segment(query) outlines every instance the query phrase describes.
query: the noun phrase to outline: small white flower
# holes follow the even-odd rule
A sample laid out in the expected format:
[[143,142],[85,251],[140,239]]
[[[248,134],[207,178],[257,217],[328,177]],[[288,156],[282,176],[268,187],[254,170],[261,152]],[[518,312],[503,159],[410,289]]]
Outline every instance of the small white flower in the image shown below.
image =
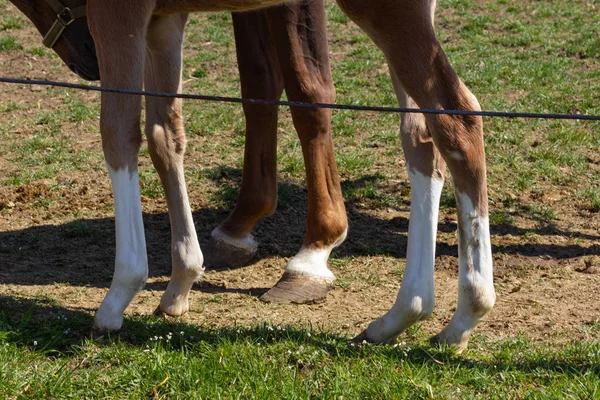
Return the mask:
[[282,327],[281,326],[277,326],[277,330],[280,331],[282,330]]
[[312,336],[310,332],[308,332],[307,335],[307,337],[311,338],[310,337]]
[[368,341],[364,340],[363,339],[362,344],[367,344],[367,342]]
[[184,335],[184,331],[181,331],[180,334],[181,335],[183,336]]
[[460,393],[461,391],[460,387],[457,387],[456,389],[457,393]]
[[34,341],[33,344],[35,346],[37,346],[38,342],[36,341]]

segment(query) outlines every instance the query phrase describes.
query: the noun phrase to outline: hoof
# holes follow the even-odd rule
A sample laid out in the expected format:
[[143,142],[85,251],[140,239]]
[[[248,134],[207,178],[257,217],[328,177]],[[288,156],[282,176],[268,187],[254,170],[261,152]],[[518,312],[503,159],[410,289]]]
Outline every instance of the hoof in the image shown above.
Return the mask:
[[189,311],[189,302],[187,298],[183,300],[169,304],[163,304],[163,300],[161,300],[161,304],[157,308],[154,313],[157,315],[168,315],[173,317],[177,317],[183,315]]
[[267,303],[294,304],[314,304],[324,302],[327,294],[334,287],[333,280],[328,280],[320,278],[312,278],[306,275],[301,275],[284,273],[283,277],[278,281],[276,285],[260,297],[260,300]]
[[365,343],[382,344],[392,344],[396,342],[397,335],[385,337],[381,337],[375,338],[369,336],[368,331],[369,327],[362,332],[351,340],[352,343],[361,344]]
[[361,344],[366,342],[367,343],[376,343],[370,339],[369,338],[367,332],[367,331],[365,328],[360,334],[356,336],[352,339],[351,340],[352,343]]
[[214,232],[209,241],[203,248],[204,260],[204,265],[209,268],[219,269],[232,268],[238,268],[249,264],[256,255],[258,244],[251,236],[245,240],[240,240],[229,238],[219,231],[218,234]]
[[123,315],[119,313],[115,313],[107,307],[103,307],[102,305],[97,311],[94,317],[92,332],[95,333],[102,333],[115,332],[120,330],[122,326],[123,322]]
[[430,338],[430,344],[435,346],[444,345],[444,344],[449,346],[455,350],[456,354],[461,354],[467,348],[468,344],[468,337],[460,340],[455,340],[457,339],[447,336],[443,331],[440,333]]

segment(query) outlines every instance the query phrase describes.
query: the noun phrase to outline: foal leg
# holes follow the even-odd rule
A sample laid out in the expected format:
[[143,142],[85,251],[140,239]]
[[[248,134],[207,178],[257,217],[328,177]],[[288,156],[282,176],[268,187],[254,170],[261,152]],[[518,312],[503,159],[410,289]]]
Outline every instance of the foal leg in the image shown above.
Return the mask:
[[[430,115],[425,118],[435,144],[451,171],[457,199],[459,240],[459,296],[457,309],[449,325],[435,339],[453,345],[460,350],[465,349],[470,334],[481,318],[491,310],[495,301],[487,208],[486,171],[481,117],[468,116]],[[455,74],[434,34],[429,4],[425,2],[373,0],[366,8],[362,0],[338,0],[341,7],[354,21],[366,31],[385,54],[392,70],[399,82],[421,108],[478,110],[479,105],[476,99]],[[392,322],[377,320],[362,335],[363,339],[381,342],[391,339],[406,327],[392,316]],[[413,304],[399,295],[399,307],[411,308]],[[426,226],[429,222],[411,220],[411,226],[416,223]],[[434,216],[434,211],[430,210],[426,215]]]
[[[291,107],[293,121],[301,141],[307,178],[308,200],[308,211],[305,240],[302,247],[287,265],[284,275],[276,285],[261,297],[262,301],[288,303],[305,303],[322,301],[333,286],[335,277],[327,266],[327,260],[332,249],[344,241],[347,230],[347,221],[334,153],[330,128],[331,110],[322,109]],[[272,37],[277,39],[276,44],[288,98],[293,101],[329,103],[336,99],[330,71],[325,23],[325,10],[322,0],[307,0],[296,3],[289,3],[279,7],[266,10]]]
[[[405,272],[397,298],[393,306],[384,316],[370,324],[368,328],[354,340],[361,341],[366,339],[377,342],[384,342],[394,338],[413,324],[428,317],[432,313],[434,306],[434,271],[435,249],[439,206],[439,202],[444,182],[445,162],[437,149],[427,128],[425,117],[421,114],[402,114],[400,130],[403,148],[407,162],[407,168],[411,186],[411,202]],[[415,102],[409,97],[396,78],[394,72],[390,71],[399,102],[401,107],[416,108]]]
[[[136,96],[102,93],[100,127],[105,158],[111,179],[114,196],[115,210],[116,245],[115,269],[111,287],[96,313],[94,320],[95,326],[102,330],[117,330],[121,328],[123,312],[137,292],[144,286],[147,276],[148,267],[141,206],[137,164],[138,151],[141,143],[140,118],[141,108],[141,98]],[[88,2],[88,18],[90,27],[97,49],[102,85],[107,86],[138,90],[142,88],[144,58],[145,54],[145,31],[151,12],[151,7],[141,6],[118,23],[114,21],[120,14],[111,12],[111,8],[118,11],[118,1],[103,0]]]
[[[203,270],[203,257],[198,241],[194,225],[185,182],[183,161],[186,143],[182,114],[182,99],[146,97],[146,124],[145,128],[151,159],[158,172],[165,191],[171,227],[172,265],[171,279],[160,301],[160,311],[172,315],[180,315],[188,311],[189,307],[188,297],[192,284],[201,277]],[[165,92],[181,92],[182,45],[184,28],[187,18],[187,14],[174,14],[166,16],[155,16],[150,20],[147,32],[147,54],[145,68],[145,86],[147,90]]]
[[[223,223],[213,230],[210,240],[204,251],[206,266],[221,268],[228,267],[233,268],[245,265],[255,256],[258,244],[250,232],[261,218],[275,211],[277,200],[277,122],[278,106],[249,104],[245,103],[243,107],[246,121],[246,136],[242,182],[240,192],[235,209]],[[283,83],[275,50],[268,27],[264,11],[251,11],[242,13],[232,13],[242,93],[243,98],[278,100],[283,92]]]

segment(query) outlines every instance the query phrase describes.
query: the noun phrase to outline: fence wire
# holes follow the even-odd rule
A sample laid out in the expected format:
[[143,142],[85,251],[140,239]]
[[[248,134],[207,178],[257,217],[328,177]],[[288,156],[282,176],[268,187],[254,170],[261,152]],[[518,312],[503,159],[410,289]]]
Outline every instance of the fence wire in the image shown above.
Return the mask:
[[155,97],[176,98],[216,102],[282,106],[310,108],[325,108],[329,109],[363,111],[395,113],[415,113],[441,115],[467,115],[491,117],[549,119],[575,120],[600,121],[600,116],[580,114],[542,113],[522,112],[482,111],[468,110],[447,110],[376,106],[351,105],[347,104],[315,103],[291,101],[259,99],[191,94],[160,92],[115,88],[46,80],[23,79],[4,77],[0,77],[0,83],[34,85],[68,88],[73,89],[129,95],[139,95]]

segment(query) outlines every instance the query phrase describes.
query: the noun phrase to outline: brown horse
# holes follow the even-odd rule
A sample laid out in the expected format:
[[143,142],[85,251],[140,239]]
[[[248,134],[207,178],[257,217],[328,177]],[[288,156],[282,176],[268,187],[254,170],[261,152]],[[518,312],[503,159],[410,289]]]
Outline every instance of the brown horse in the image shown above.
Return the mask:
[[[493,306],[495,299],[493,283],[481,117],[402,115],[401,131],[412,189],[412,204],[406,270],[398,298],[389,312],[374,322],[356,339],[380,342],[392,339],[414,323],[427,317],[433,310],[433,270],[438,207],[446,162],[454,180],[459,216],[459,301],[451,323],[434,339],[464,348],[475,325]],[[275,4],[280,0],[153,0],[125,3],[114,0],[88,0],[88,22],[96,45],[102,84],[106,86],[161,91],[180,91],[182,34],[188,12],[226,10],[243,11]],[[323,5],[317,0],[310,0],[234,16],[244,96],[263,85],[262,98],[278,98],[284,86],[291,100],[331,102],[335,97],[328,66]],[[479,110],[477,100],[454,73],[433,32],[434,1],[338,0],[340,6],[374,41],[385,54],[400,104],[427,108]],[[344,241],[347,225],[330,135],[330,111],[292,108],[293,118],[302,143],[309,196],[307,229],[303,247],[287,266],[281,281],[263,297],[266,301],[304,302],[322,298],[335,280],[326,263],[332,248]],[[104,152],[114,190],[117,246],[113,284],[95,316],[96,327],[114,331],[122,326],[122,312],[146,281],[147,265],[137,170],[137,156],[141,139],[140,127],[141,99],[135,96],[102,94],[101,128]],[[187,311],[190,286],[201,276],[203,259],[193,225],[183,174],[184,134],[180,100],[147,98],[146,129],[150,153],[165,189],[172,229],[173,275],[160,304],[161,311],[177,316]],[[274,210],[276,197],[275,166],[275,135],[276,107],[245,106],[247,119],[248,134],[242,188],[236,209],[212,234],[211,245],[213,262],[244,263],[254,252],[257,245],[250,232],[259,219]],[[242,67],[244,63],[259,66],[253,71]],[[263,126],[255,126],[258,120],[271,121]],[[41,0],[20,1],[31,5]]]

